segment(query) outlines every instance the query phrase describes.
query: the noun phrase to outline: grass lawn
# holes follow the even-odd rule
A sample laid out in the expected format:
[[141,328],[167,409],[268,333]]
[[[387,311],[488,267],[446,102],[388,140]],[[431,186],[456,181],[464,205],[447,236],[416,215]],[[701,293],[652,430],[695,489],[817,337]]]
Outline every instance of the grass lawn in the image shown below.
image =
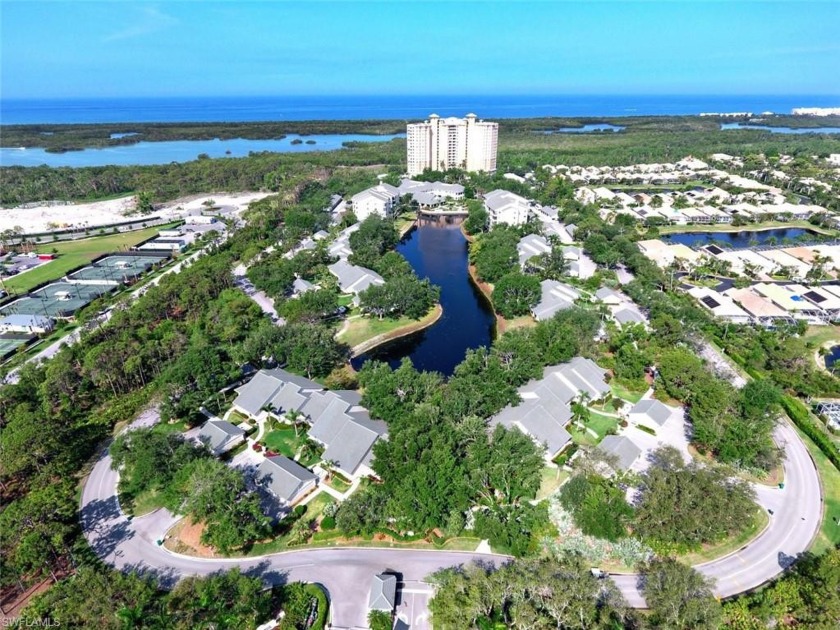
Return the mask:
[[327,483],[332,488],[342,494],[349,490],[352,484],[339,475],[337,474],[333,474]]
[[767,526],[770,517],[764,509],[756,507],[752,520],[741,533],[720,543],[706,546],[699,551],[679,556],[681,561],[692,565],[709,561],[726,555],[737,550],[759,534]]
[[602,438],[606,435],[609,430],[613,429],[617,429],[619,421],[618,418],[603,415],[589,409],[589,420],[586,422],[586,426],[592,429]]
[[816,348],[830,341],[836,341],[840,343],[840,326],[810,326],[803,335],[803,339],[808,342]]
[[149,490],[141,493],[135,497],[132,506],[122,506],[125,511],[130,513],[135,516],[142,516],[150,513],[162,507],[161,498],[157,490]]
[[644,392],[633,392],[618,383],[610,383],[610,387],[613,395],[619,398],[621,398],[633,404],[637,403],[642,397]]
[[305,431],[299,429],[296,437],[295,431],[292,427],[273,430],[269,432],[263,437],[262,442],[266,448],[290,458],[293,458],[298,449],[306,439]]
[[43,242],[37,245],[37,251],[48,253],[57,250],[58,258],[32,270],[4,280],[8,290],[19,293],[26,293],[33,287],[48,281],[59,279],[75,268],[83,266],[99,256],[124,250],[156,235],[160,231],[171,226],[162,225],[135,231],[101,236],[65,242]]
[[541,472],[541,484],[536,496],[536,500],[542,500],[554,494],[569,477],[569,473],[559,468],[545,466]]
[[228,417],[228,421],[233,424],[237,425],[243,422],[251,422],[251,419],[237,411],[233,410]]
[[574,443],[580,445],[594,446],[600,441],[595,438],[585,430],[582,430],[573,424],[568,427],[568,430]]
[[152,431],[156,433],[183,433],[189,429],[185,421],[171,422],[173,423],[165,422],[158,422],[153,426]]
[[817,446],[806,435],[796,428],[797,432],[805,444],[814,460],[818,470],[824,495],[824,510],[822,526],[815,539],[810,550],[817,555],[840,543],[840,525],[832,519],[840,517],[840,473]]
[[341,295],[338,299],[338,306],[351,307],[352,306],[354,295]]
[[353,348],[361,344],[381,337],[382,342],[421,330],[434,323],[442,313],[441,306],[436,306],[425,316],[419,320],[414,320],[407,317],[403,317],[396,319],[383,319],[364,317],[359,317],[348,321],[348,327],[339,335],[339,340]]

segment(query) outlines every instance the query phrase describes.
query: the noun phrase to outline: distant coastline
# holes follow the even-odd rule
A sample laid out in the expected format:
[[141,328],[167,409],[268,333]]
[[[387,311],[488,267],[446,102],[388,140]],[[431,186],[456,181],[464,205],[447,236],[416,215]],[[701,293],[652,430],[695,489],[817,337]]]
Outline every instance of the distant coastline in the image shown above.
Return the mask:
[[0,118],[4,125],[33,124],[160,123],[187,122],[237,122],[325,120],[413,120],[423,118],[432,112],[442,115],[463,115],[470,110],[488,118],[502,119],[511,118],[607,116],[611,117],[638,116],[698,115],[707,112],[771,112],[788,115],[796,108],[830,108],[840,106],[840,95],[522,95],[417,95],[413,96],[339,96],[136,98],[46,99],[0,99]]

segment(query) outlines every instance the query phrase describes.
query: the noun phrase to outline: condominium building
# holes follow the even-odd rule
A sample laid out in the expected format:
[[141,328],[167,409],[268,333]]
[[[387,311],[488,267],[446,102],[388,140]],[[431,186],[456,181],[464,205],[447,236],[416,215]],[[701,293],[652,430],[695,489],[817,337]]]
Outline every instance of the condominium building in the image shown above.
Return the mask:
[[444,118],[432,113],[427,121],[407,125],[407,171],[409,176],[420,174],[426,169],[441,170],[452,168],[460,168],[470,171],[481,171],[492,172],[496,170],[496,163],[498,136],[498,123],[479,121],[475,114],[469,114],[463,119],[454,117]]

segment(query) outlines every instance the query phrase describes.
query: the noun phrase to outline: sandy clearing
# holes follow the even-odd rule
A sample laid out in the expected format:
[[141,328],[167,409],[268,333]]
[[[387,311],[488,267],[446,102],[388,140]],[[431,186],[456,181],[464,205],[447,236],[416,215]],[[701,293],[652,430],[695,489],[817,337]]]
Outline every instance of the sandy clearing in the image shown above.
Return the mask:
[[[8,229],[21,228],[24,233],[36,233],[77,228],[95,227],[121,222],[131,218],[142,218],[137,215],[129,216],[135,207],[135,199],[133,195],[110,200],[86,203],[51,205],[42,205],[31,207],[0,208],[0,231]],[[211,199],[218,206],[231,206],[240,211],[253,201],[267,196],[272,193],[254,192],[215,193],[189,196],[169,202],[156,212],[155,215],[173,219],[200,212],[205,207],[203,203]]]

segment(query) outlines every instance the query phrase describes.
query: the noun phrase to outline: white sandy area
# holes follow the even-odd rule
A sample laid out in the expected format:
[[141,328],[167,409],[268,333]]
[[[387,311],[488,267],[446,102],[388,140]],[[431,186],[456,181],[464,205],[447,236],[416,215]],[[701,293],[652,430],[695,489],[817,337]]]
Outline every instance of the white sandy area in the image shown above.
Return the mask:
[[[117,223],[135,218],[140,219],[141,215],[132,215],[135,205],[135,197],[132,195],[111,200],[86,203],[55,205],[45,205],[32,207],[0,208],[0,231],[21,227],[23,233],[36,233],[77,228],[93,227]],[[267,196],[272,193],[239,193],[211,194],[187,197],[169,202],[152,215],[167,218],[178,218],[190,214],[196,214],[206,207],[202,204],[208,200],[213,200],[217,206],[233,206],[238,211],[244,210],[250,202]]]

